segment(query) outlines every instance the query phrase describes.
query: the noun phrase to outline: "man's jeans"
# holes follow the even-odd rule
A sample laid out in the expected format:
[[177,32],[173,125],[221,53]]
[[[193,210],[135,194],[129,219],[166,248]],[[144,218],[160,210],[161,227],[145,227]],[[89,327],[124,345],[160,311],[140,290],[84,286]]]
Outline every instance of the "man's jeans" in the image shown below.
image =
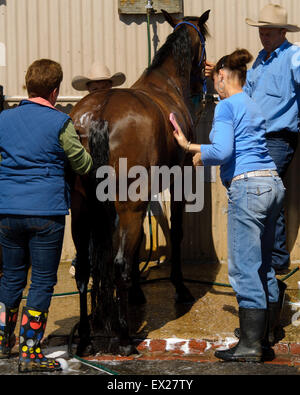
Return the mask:
[[21,300],[23,291],[27,282],[27,276],[30,263],[32,267],[31,282],[26,305],[39,311],[47,311],[49,307],[54,287],[57,281],[57,272],[61,255],[65,224],[65,216],[52,216],[48,217],[7,215],[0,215],[0,243],[2,247],[3,261],[3,274],[0,284],[0,301],[10,307],[18,307]]
[[268,302],[278,302],[279,292],[275,272],[271,265],[275,226],[277,218],[283,203],[285,190],[280,177],[269,176],[271,177],[250,177],[232,182],[228,190],[228,266],[229,280],[236,294],[239,307],[246,308],[266,309]]
[[[267,146],[270,154],[277,168],[277,171],[282,179],[285,175],[292,160],[297,147],[298,139],[298,133],[282,131],[284,132],[269,133],[266,135],[267,139]],[[290,255],[286,248],[286,233],[284,207],[279,214],[276,225],[274,246],[272,256],[272,266],[277,269],[286,268],[289,266]]]

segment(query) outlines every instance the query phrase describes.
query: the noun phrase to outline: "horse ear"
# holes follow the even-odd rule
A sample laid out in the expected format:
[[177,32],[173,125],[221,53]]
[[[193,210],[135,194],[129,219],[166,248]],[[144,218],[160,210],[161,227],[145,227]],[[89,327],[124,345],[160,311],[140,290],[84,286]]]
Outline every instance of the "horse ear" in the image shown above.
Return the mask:
[[175,19],[166,11],[162,9],[161,10],[164,16],[166,21],[174,28],[177,24],[178,23],[176,19]]
[[211,10],[207,10],[199,19],[198,25],[201,26],[203,26],[207,21],[209,17],[209,15]]

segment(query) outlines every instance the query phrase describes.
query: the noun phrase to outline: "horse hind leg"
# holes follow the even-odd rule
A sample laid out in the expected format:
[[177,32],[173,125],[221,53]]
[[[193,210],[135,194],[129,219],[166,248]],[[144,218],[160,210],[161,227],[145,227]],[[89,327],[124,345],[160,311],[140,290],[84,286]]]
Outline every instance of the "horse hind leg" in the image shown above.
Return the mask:
[[94,352],[90,336],[90,328],[88,316],[87,301],[87,291],[90,272],[89,249],[89,241],[90,235],[89,231],[88,212],[86,202],[81,194],[74,192],[72,195],[72,205],[71,209],[72,221],[72,235],[76,251],[76,268],[75,277],[77,288],[79,292],[80,302],[80,318],[78,330],[80,340],[76,352],[78,356],[85,356],[93,354]]
[[171,227],[170,231],[171,247],[171,276],[170,274],[171,281],[174,286],[176,291],[175,300],[178,303],[193,303],[195,300],[193,296],[189,290],[184,284],[181,263],[181,244],[183,237],[183,219],[184,201],[175,201],[174,199],[173,188],[171,188]]
[[117,312],[117,319],[119,342],[119,354],[127,356],[138,352],[132,342],[130,335],[128,317],[128,300],[129,290],[132,284],[132,280],[131,276],[132,272],[133,258],[136,254],[137,249],[140,243],[144,213],[143,211],[139,212],[130,211],[120,215],[119,244],[118,252],[114,261],[115,273],[116,294]]
[[140,240],[137,245],[135,253],[133,259],[132,263],[131,278],[132,279],[131,284],[128,291],[128,301],[130,305],[142,305],[146,303],[146,299],[140,283],[140,276],[139,259],[140,247],[142,243],[143,239],[143,233],[141,230],[140,236]]

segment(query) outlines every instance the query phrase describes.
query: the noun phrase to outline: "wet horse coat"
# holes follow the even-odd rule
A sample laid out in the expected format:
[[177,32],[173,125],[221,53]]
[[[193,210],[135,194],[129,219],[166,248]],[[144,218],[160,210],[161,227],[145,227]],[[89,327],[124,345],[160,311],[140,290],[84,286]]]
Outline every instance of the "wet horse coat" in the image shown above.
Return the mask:
[[[183,165],[188,158],[173,137],[173,128],[169,120],[169,114],[173,111],[189,141],[193,136],[193,121],[190,109],[191,79],[204,71],[206,24],[210,11],[205,12],[200,18],[192,17],[176,20],[164,11],[165,18],[175,29],[155,56],[151,65],[130,89],[114,89],[92,93],[81,100],[73,109],[71,117],[85,147],[90,149],[94,164],[94,168],[89,177],[77,177],[74,183],[72,197],[72,233],[77,253],[76,280],[80,292],[81,310],[79,333],[81,342],[77,354],[92,353],[86,303],[86,295],[90,269],[93,277],[92,298],[92,322],[94,328],[101,328],[112,337],[116,336],[119,340],[118,353],[125,355],[133,353],[135,349],[130,340],[127,315],[128,301],[142,304],[145,300],[138,279],[139,273],[138,254],[143,235],[143,223],[149,202],[140,199],[136,201],[128,200],[122,201],[117,190],[116,201],[98,202],[95,192],[100,181],[96,176],[98,169],[108,164],[115,170],[117,186],[122,176],[122,171],[119,167],[119,158],[127,158],[127,169],[138,165],[150,171],[152,166],[166,166]],[[171,184],[171,228],[172,266],[170,278],[176,290],[176,302],[193,302],[193,297],[183,283],[180,258],[181,252],[183,202],[174,201]],[[128,179],[128,187],[135,180]],[[149,198],[151,193],[151,185],[149,184]],[[183,21],[187,23],[177,25]]]

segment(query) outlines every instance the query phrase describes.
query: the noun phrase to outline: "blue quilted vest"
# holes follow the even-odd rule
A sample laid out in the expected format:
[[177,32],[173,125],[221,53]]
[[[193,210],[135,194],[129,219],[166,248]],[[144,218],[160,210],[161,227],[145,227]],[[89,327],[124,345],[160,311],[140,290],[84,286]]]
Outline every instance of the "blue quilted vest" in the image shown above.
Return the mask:
[[64,169],[66,161],[66,156],[59,142],[60,133],[69,116],[52,108],[24,100],[16,108],[3,111],[0,115],[0,153],[2,159],[0,163],[0,214],[29,215],[40,216],[67,215],[70,204],[69,189],[65,181],[65,174]]

